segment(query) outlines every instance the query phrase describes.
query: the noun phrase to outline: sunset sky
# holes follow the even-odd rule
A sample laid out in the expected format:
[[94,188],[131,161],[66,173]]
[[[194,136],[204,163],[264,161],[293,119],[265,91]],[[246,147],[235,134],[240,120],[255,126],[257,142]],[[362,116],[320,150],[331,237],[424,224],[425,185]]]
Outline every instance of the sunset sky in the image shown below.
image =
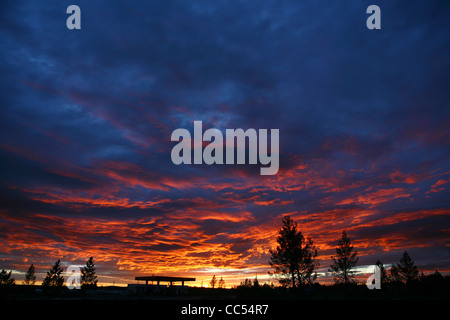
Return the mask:
[[[224,278],[228,287],[257,274],[261,282],[276,280],[268,276],[269,249],[274,249],[282,218],[288,214],[298,222],[300,230],[315,242],[320,258],[319,282],[327,282],[331,255],[344,229],[358,252],[361,271],[379,259],[386,264],[397,262],[406,249],[421,271],[450,273],[450,3],[446,1],[193,1],[2,1],[0,8],[0,109],[0,267],[11,271],[19,284],[31,263],[35,264],[39,282],[58,258],[64,266],[84,264],[93,255],[100,285],[135,283],[134,276],[151,274],[196,277],[196,285],[207,284],[213,275]],[[204,129],[280,129],[280,169],[275,176],[260,176],[260,165],[174,165],[171,160],[171,133],[179,127],[192,131],[194,120],[202,121]],[[66,7],[76,3],[81,9],[81,30],[66,29]],[[372,4],[380,5],[382,30],[368,30],[366,8]]]

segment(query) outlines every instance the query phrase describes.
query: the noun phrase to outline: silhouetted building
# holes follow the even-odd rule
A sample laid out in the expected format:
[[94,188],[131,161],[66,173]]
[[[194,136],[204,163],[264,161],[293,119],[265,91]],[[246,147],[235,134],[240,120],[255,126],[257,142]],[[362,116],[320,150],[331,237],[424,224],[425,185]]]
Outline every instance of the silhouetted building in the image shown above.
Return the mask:
[[[144,294],[148,293],[157,294],[166,294],[164,293],[174,294],[178,295],[187,293],[187,288],[184,282],[195,281],[195,278],[180,277],[158,276],[141,276],[139,277],[135,277],[135,280],[141,281],[145,281],[145,285],[143,284],[128,284],[128,291],[132,293],[139,294]],[[175,282],[181,282],[181,286],[174,285]],[[169,284],[165,286],[161,285],[161,281]],[[150,285],[149,282],[152,282]],[[156,282],[156,285],[153,283]]]

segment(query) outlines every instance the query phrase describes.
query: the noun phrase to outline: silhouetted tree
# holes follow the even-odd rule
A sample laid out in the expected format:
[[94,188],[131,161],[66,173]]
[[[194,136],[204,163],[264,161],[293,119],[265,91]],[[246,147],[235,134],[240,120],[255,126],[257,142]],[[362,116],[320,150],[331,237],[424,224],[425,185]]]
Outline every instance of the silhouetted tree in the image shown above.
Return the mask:
[[242,280],[240,284],[238,287],[239,288],[251,288],[253,285],[251,280],[246,278],[243,282]]
[[397,267],[399,276],[402,281],[407,282],[409,281],[418,279],[419,273],[417,266],[414,265],[414,262],[406,251],[404,251],[403,255],[396,267]]
[[15,285],[15,279],[11,276],[12,272],[12,270],[9,271],[9,274],[5,269],[2,269],[1,273],[0,271],[0,286],[10,286]]
[[384,267],[383,263],[379,260],[377,260],[377,262],[375,264],[380,272],[380,277],[381,283],[386,283],[388,280],[387,272],[385,268]]
[[210,282],[210,286],[214,289],[216,285],[217,281],[216,277],[214,274]]
[[256,275],[253,281],[253,287],[255,288],[259,288],[260,284],[259,286],[259,282],[257,278],[257,275]]
[[33,264],[31,264],[31,265],[27,271],[25,277],[24,285],[34,285],[36,281],[36,275],[35,268]]
[[358,260],[357,255],[357,251],[353,252],[354,247],[351,244],[351,242],[344,229],[342,237],[339,241],[336,250],[336,255],[331,257],[333,261],[328,271],[334,273],[335,282],[339,284],[349,284],[355,281],[353,279],[355,271],[351,270],[356,266]]
[[[243,281],[241,281],[239,286],[237,286],[237,288],[242,289],[257,289],[262,287],[259,283],[259,282],[256,275],[255,278],[252,280],[247,278]],[[266,287],[270,287],[270,285],[266,285]]]
[[299,284],[312,284],[317,277],[317,273],[315,270],[319,267],[319,263],[317,259],[316,260],[317,255],[317,251],[313,242],[309,236],[307,239],[303,238],[303,246],[301,250],[301,260],[297,267],[296,272],[297,276],[297,280]]
[[394,283],[398,282],[402,282],[402,279],[399,273],[399,269],[394,265],[392,265],[390,269],[390,272],[388,278],[388,282]]
[[63,268],[61,267],[60,260],[57,260],[54,266],[47,273],[47,274],[42,283],[42,286],[49,287],[62,287],[64,283],[64,277],[61,275],[63,271]]
[[224,282],[223,278],[222,276],[218,282],[218,287],[219,289],[223,289],[225,286],[225,280]]
[[423,284],[430,285],[437,287],[443,284],[445,279],[440,272],[436,270],[434,273],[426,275],[423,274],[423,270],[420,275],[419,279]]
[[90,257],[88,261],[86,262],[86,266],[83,267],[81,271],[81,287],[84,288],[96,288],[97,286],[97,281],[98,283],[97,277],[95,273],[96,267],[95,269],[95,265],[93,261],[93,257]]
[[270,250],[271,256],[269,263],[276,271],[268,273],[272,275],[276,274],[281,276],[280,283],[284,286],[292,285],[293,288],[300,284],[312,283],[318,275],[315,272],[319,264],[316,259],[317,255],[317,251],[311,238],[305,238],[300,231],[297,231],[297,223],[287,215],[282,220],[283,224],[282,228],[278,231],[279,235],[277,239],[278,247],[274,250]]

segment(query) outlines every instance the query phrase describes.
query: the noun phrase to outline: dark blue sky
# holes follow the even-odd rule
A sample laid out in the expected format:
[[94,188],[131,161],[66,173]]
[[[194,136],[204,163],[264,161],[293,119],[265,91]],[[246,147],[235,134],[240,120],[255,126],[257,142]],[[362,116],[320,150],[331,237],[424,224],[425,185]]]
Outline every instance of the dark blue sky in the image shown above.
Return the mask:
[[[449,85],[450,61],[450,5],[448,1],[293,1],[43,1],[37,2],[3,1],[0,8],[0,75],[0,156],[1,162],[0,267],[23,272],[31,262],[44,270],[60,257],[66,265],[95,256],[105,284],[114,276],[132,280],[131,274],[151,272],[201,275],[219,271],[231,282],[253,272],[268,273],[268,250],[275,245],[276,231],[286,213],[298,220],[301,231],[315,239],[324,272],[341,232],[345,229],[359,251],[361,266],[373,264],[378,258],[388,264],[396,262],[406,249],[422,270],[450,271],[449,239],[450,127]],[[205,128],[276,128],[280,130],[280,170],[276,176],[259,176],[259,165],[175,166],[170,158],[172,131],[179,127],[192,131],[194,120],[202,120]],[[382,30],[366,29],[366,8],[372,4],[380,5]],[[66,7],[76,3],[81,9],[81,30],[66,29]]]

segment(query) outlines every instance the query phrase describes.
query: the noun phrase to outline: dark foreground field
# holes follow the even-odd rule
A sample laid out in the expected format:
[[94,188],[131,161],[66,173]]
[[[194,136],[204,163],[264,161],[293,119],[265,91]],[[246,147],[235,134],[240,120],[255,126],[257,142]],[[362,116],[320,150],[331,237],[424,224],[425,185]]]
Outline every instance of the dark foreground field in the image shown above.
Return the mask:
[[293,289],[266,285],[250,286],[240,286],[230,289],[217,289],[194,287],[188,287],[182,292],[176,288],[166,287],[158,292],[147,290],[142,285],[138,291],[125,287],[111,286],[92,289],[70,290],[66,287],[56,288],[44,288],[40,286],[15,285],[10,287],[0,287],[0,299],[5,300],[250,300],[362,300],[450,300],[450,277],[446,276],[439,279],[429,279],[406,284],[402,283],[395,283],[383,284],[381,289],[370,290],[364,285],[336,285],[328,286],[317,284],[310,286]]

